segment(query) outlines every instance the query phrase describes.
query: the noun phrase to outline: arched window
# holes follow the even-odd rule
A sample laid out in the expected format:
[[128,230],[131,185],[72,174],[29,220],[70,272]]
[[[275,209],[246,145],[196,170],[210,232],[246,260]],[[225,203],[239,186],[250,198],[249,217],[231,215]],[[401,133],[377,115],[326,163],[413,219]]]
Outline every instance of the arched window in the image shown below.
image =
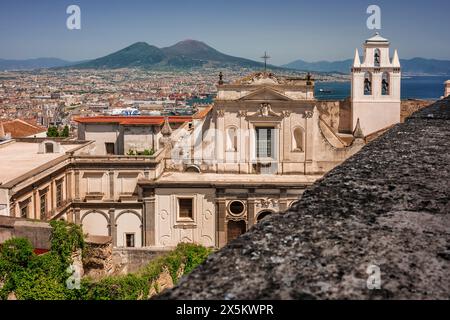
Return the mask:
[[382,95],[390,95],[390,78],[389,74],[390,73],[384,72],[382,78]]
[[229,151],[233,152],[237,151],[237,131],[236,127],[229,127],[226,132],[226,151]]
[[370,72],[366,72],[364,78],[364,95],[372,95],[372,75]]
[[201,169],[196,165],[188,165],[185,170],[185,172],[196,173],[201,173]]
[[376,67],[380,67],[381,63],[381,53],[379,49],[375,49],[374,56],[374,66]]
[[293,152],[303,152],[304,150],[304,132],[302,128],[298,127],[294,129],[293,134]]
[[265,211],[260,212],[257,217],[257,222],[259,222],[268,217],[272,215],[273,213],[273,212],[269,210],[265,210]]

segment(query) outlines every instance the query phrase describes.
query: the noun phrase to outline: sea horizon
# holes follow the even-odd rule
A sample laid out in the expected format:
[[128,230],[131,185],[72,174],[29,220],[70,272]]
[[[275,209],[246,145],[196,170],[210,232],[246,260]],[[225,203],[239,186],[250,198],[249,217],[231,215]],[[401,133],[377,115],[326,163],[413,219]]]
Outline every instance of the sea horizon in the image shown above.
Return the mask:
[[[402,77],[401,86],[401,99],[404,100],[412,99],[429,100],[431,101],[440,99],[444,94],[444,82],[450,79],[450,76],[435,75],[417,76],[411,76],[407,75]],[[351,80],[346,81],[316,81],[315,90],[315,95],[318,100],[342,100],[351,96]],[[320,92],[321,89],[327,91],[331,91],[331,93],[326,93]]]

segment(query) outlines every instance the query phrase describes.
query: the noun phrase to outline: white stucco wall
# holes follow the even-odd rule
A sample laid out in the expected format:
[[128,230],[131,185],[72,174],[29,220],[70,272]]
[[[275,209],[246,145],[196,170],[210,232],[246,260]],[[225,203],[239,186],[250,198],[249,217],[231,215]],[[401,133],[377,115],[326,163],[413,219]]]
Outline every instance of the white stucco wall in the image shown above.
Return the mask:
[[105,216],[99,212],[95,211],[85,210],[81,210],[82,222],[82,228],[84,233],[91,235],[96,235],[107,236],[109,235],[108,226],[108,222]]
[[116,220],[117,230],[116,228],[117,236],[117,247],[123,247],[126,245],[125,238],[126,234],[129,233],[134,234],[135,240],[135,247],[142,247],[142,225],[140,217],[141,215],[140,211],[138,217],[137,212],[125,211],[122,213],[118,213]]
[[[156,246],[175,246],[181,242],[197,243],[209,247],[215,245],[215,228],[216,222],[215,215],[215,193],[214,189],[175,189],[170,188],[166,189],[159,188],[155,190],[156,196],[156,203],[155,207],[156,213]],[[194,220],[191,222],[183,222],[178,219],[178,197],[192,197],[194,200]]]
[[79,138],[90,141],[95,141],[95,146],[92,151],[91,151],[93,155],[106,155],[106,150],[105,143],[114,143],[116,154],[120,147],[118,139],[119,135],[119,130],[117,124],[84,124],[78,129],[83,131],[79,133]]

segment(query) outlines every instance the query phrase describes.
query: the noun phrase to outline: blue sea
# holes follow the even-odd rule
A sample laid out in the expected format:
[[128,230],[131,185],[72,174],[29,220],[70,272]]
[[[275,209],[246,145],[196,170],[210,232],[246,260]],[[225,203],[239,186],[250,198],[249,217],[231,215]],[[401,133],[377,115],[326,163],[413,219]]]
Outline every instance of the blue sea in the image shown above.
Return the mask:
[[[402,78],[401,92],[402,100],[411,99],[436,100],[443,96],[444,92],[444,82],[450,80],[450,76],[416,76],[412,77],[408,77]],[[315,95],[318,100],[342,100],[351,95],[351,82],[315,82]],[[332,92],[326,93],[320,92],[320,89]]]

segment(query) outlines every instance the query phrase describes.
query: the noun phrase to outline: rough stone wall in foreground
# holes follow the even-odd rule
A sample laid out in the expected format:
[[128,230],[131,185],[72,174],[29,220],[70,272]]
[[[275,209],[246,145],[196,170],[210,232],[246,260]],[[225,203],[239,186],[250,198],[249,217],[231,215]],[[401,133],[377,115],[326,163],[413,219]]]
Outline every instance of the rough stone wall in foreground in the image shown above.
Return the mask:
[[[403,124],[398,125],[381,137],[369,144],[360,152],[332,171],[307,191],[295,207],[282,215],[276,215],[264,221],[242,236],[211,256],[206,262],[188,276],[182,279],[177,287],[164,293],[159,299],[419,299],[450,299],[450,167],[450,99],[446,99],[416,113]],[[368,266],[375,264],[381,268],[381,290],[368,290],[366,284]]]

